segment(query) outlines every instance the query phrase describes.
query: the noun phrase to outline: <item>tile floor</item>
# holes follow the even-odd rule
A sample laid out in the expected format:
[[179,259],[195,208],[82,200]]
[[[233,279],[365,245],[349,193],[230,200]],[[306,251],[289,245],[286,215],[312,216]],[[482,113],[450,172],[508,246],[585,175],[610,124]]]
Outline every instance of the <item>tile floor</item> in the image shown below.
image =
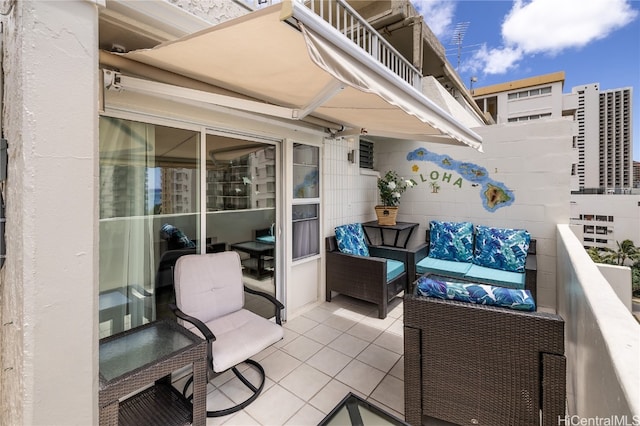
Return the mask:
[[[375,305],[340,295],[330,303],[326,302],[302,315],[284,324],[285,336],[283,340],[254,357],[264,367],[267,377],[264,389],[259,398],[243,410],[225,417],[207,419],[207,425],[317,425],[342,399],[348,392],[352,392],[404,420],[403,411],[404,390],[403,381],[403,315],[401,298],[393,299],[387,319],[377,319],[377,309]],[[230,371],[212,379],[208,386],[207,404],[210,410],[228,406],[247,397],[248,391]]]

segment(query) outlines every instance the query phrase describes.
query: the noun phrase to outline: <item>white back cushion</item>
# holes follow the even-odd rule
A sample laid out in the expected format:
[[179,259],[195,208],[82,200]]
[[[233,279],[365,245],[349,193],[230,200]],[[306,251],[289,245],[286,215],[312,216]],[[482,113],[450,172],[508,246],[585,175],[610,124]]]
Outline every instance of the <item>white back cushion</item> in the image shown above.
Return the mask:
[[197,318],[206,323],[214,319],[238,310],[244,306],[244,294],[241,265],[239,255],[233,251],[200,255],[186,255],[179,258],[175,266],[174,277],[177,306],[186,314]]

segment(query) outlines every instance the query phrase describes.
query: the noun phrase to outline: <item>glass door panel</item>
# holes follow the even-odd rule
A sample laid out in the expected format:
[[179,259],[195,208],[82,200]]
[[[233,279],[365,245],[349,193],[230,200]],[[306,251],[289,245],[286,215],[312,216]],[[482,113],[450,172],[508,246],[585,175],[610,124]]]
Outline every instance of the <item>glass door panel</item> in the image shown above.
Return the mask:
[[[243,270],[243,281],[247,286],[276,296],[277,258],[276,194],[277,182],[277,146],[261,141],[216,134],[208,134],[206,140],[206,233],[209,241],[220,249],[236,251],[240,257]],[[252,295],[245,294],[245,307],[260,315],[270,318],[275,314],[271,305]]]
[[316,255],[320,253],[319,228],[319,203],[320,199],[319,176],[319,158],[320,152],[319,147],[297,143],[293,147],[293,195],[292,218],[292,257],[294,261],[303,258]]
[[176,254],[195,253],[199,251],[200,211],[199,132],[108,117],[100,117],[99,125],[100,137],[100,198],[99,202],[100,220],[99,228],[100,246],[99,306],[100,338],[171,315],[167,310],[166,304],[173,296],[173,284],[170,263],[175,263]]

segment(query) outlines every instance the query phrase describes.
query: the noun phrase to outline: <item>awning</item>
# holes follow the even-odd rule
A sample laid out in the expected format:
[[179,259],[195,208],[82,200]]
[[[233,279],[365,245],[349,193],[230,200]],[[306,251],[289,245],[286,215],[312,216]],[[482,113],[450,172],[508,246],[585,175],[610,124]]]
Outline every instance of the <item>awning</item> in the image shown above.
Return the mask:
[[[311,11],[297,2],[283,2],[151,49],[128,52],[125,57],[236,92],[282,108],[295,120],[310,115],[359,131],[363,129],[369,135],[391,135],[405,139],[420,140],[429,135],[446,135],[437,139],[441,142],[458,144],[462,143],[481,150],[481,137],[389,70]],[[277,115],[282,116],[282,110],[278,109]]]

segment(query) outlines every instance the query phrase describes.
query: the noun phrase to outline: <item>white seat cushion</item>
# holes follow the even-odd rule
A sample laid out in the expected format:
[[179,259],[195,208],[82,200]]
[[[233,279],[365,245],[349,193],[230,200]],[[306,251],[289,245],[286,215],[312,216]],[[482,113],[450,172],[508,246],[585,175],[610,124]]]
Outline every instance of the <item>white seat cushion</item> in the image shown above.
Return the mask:
[[[206,324],[216,337],[216,341],[212,343],[213,363],[213,371],[222,372],[242,362],[283,338],[283,328],[279,325],[247,310],[242,309],[211,321]],[[183,324],[196,334],[201,335],[198,330],[189,323]]]

